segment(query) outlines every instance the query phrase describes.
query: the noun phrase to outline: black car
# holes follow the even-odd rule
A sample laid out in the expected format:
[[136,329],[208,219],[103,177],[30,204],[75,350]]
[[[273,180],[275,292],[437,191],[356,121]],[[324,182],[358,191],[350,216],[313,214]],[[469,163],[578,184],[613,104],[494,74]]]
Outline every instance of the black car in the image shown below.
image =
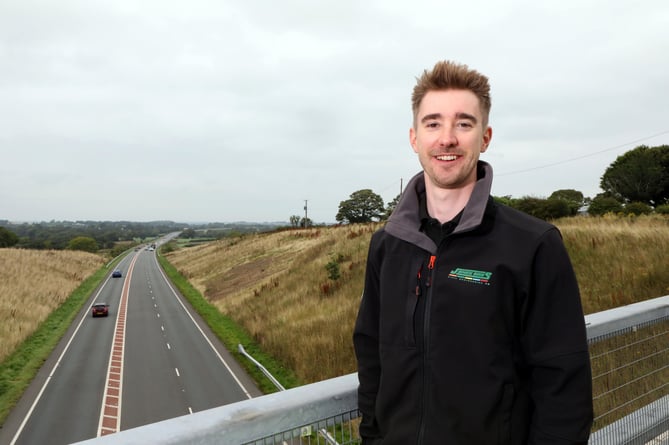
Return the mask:
[[117,269],[113,271],[112,276],[113,278],[117,278],[122,277],[122,272],[119,270]]
[[109,307],[106,303],[100,302],[96,303],[92,306],[92,317],[102,316],[107,317],[108,315],[108,307]]

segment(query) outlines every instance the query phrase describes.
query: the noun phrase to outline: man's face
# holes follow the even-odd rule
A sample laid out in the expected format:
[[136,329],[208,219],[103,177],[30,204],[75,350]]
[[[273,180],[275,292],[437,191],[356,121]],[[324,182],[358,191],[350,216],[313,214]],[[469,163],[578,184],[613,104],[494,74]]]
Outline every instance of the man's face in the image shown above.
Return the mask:
[[483,128],[483,117],[479,101],[475,94],[467,90],[439,90],[426,93],[419,107],[414,127],[410,129],[410,142],[424,170],[426,177],[434,186],[444,189],[457,189],[473,184],[476,180],[476,165],[480,154],[486,151],[492,135],[491,127]]

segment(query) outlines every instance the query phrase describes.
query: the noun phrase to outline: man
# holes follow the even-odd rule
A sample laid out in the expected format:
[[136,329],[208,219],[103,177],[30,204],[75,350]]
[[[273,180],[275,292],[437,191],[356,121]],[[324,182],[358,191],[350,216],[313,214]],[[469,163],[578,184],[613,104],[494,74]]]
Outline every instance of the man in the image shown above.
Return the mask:
[[492,168],[478,157],[488,148],[493,133],[487,122],[491,105],[488,78],[464,65],[443,61],[419,78],[412,95],[413,124],[408,136],[423,168],[410,182],[384,228],[374,234],[370,243],[364,291],[354,332],[359,381],[360,433],[364,444],[402,445],[587,444],[592,420],[591,373],[582,307],[575,276],[558,230],[550,224],[494,202],[491,196]]

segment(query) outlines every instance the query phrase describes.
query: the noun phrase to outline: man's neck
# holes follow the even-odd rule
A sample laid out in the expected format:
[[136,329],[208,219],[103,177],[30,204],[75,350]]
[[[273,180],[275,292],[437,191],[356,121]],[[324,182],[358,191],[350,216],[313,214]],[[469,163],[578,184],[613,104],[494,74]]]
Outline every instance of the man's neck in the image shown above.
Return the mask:
[[472,183],[462,188],[454,189],[445,189],[437,187],[426,178],[426,195],[427,209],[430,216],[436,219],[442,224],[452,220],[467,204],[474,188],[475,183]]

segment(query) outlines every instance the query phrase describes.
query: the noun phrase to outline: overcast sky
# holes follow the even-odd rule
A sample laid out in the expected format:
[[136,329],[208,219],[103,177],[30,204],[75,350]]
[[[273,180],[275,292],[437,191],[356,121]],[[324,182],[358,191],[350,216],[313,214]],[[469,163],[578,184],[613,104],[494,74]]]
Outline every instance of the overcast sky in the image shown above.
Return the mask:
[[411,122],[410,95],[417,76],[443,58],[465,63],[489,77],[492,90],[492,144],[482,158],[492,164],[495,173],[493,195],[548,197],[556,189],[576,189],[593,198],[599,191],[600,176],[617,157],[641,144],[655,146],[669,143],[669,1],[589,0],[532,1],[266,0],[80,0],[0,0],[0,218],[15,221],[82,220],[171,220],[180,222],[287,221],[291,215],[304,215],[305,199],[313,222],[334,222],[339,203],[357,190],[369,188],[389,202],[421,167],[407,140]]

